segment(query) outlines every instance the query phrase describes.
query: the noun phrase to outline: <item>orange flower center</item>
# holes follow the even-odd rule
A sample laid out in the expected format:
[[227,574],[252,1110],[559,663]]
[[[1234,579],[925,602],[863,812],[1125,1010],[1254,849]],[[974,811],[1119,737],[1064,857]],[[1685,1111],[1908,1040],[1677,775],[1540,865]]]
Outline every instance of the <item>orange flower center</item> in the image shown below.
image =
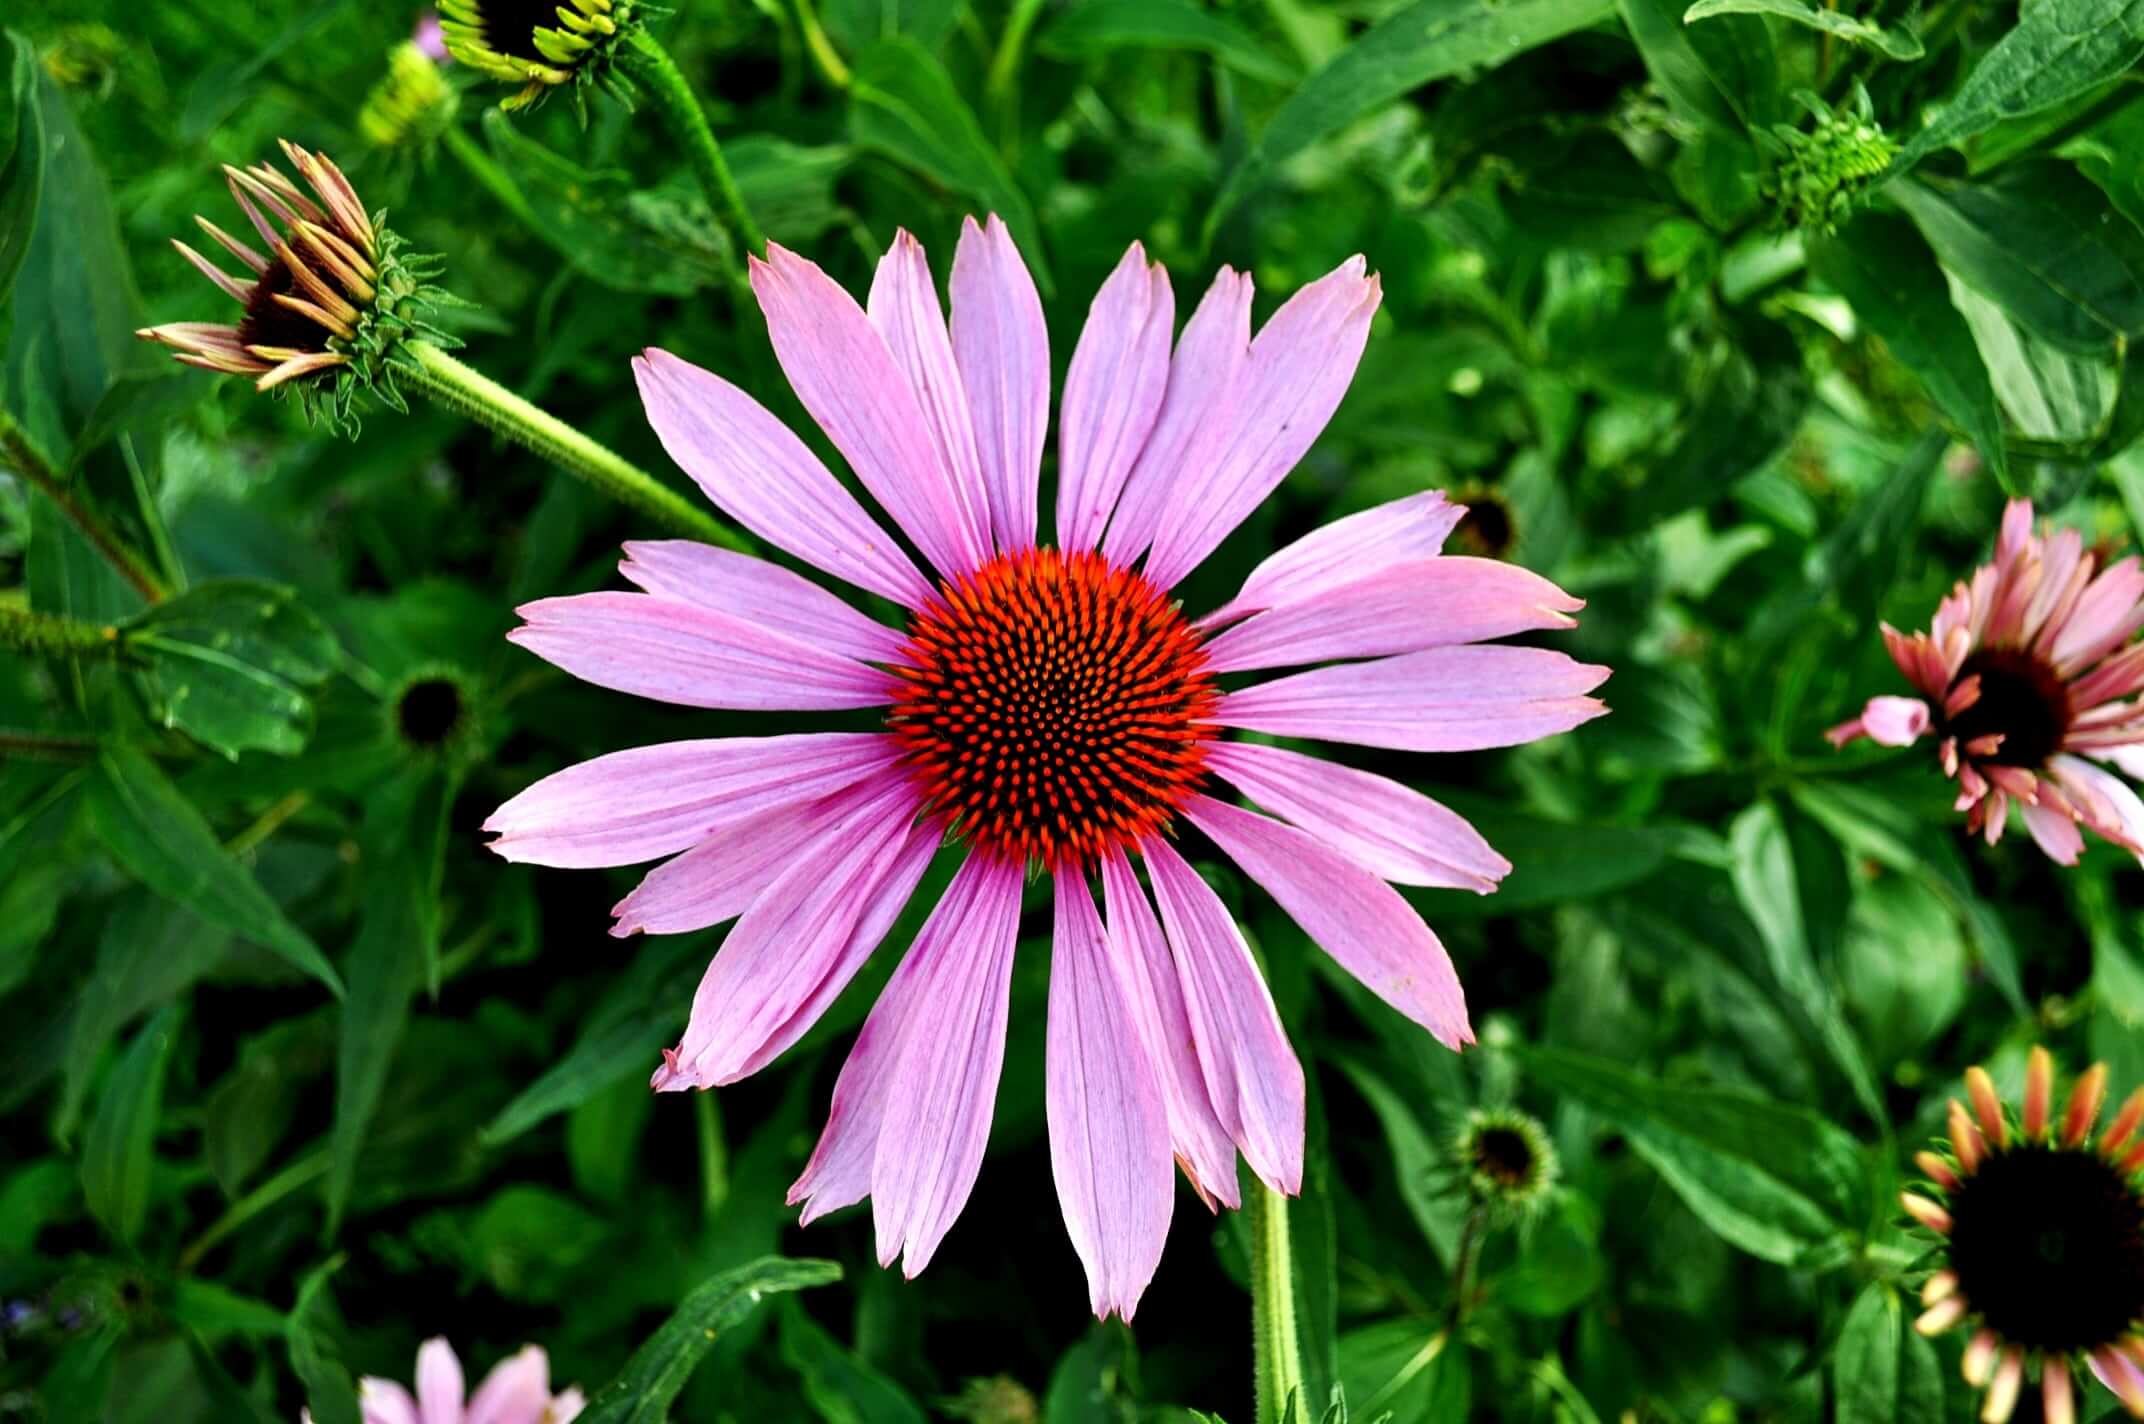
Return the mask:
[[889,720],[925,795],[926,808],[976,845],[1024,860],[1089,862],[1111,846],[1123,847],[1164,828],[1202,779],[1216,696],[1199,636],[1164,592],[1135,571],[1113,567],[1098,554],[1042,549],[1006,554],[949,586],[913,619],[899,676],[906,687]]

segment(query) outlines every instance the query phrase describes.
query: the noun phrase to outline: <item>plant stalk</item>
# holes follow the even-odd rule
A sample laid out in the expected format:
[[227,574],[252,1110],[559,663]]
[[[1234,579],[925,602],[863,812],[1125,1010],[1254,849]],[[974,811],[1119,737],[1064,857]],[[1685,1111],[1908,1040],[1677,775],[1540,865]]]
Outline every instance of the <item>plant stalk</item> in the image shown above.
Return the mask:
[[1453,1295],[1449,1317],[1448,1333],[1456,1338],[1471,1303],[1473,1273],[1483,1234],[1485,1208],[1477,1202],[1470,1210],[1465,1222],[1454,1262]]
[[93,509],[77,500],[55,465],[8,412],[0,408],[0,458],[53,503],[115,571],[147,601],[154,604],[167,596],[167,589],[154,571]]
[[851,72],[823,29],[811,0],[796,0],[798,23],[806,47],[828,82],[836,89],[847,90],[852,80]]
[[1302,1397],[1304,1379],[1287,1197],[1259,1182],[1245,1200],[1252,1245],[1250,1266],[1254,1340],[1254,1377],[1257,1424],[1285,1424],[1293,1401],[1298,1421],[1312,1403]]
[[48,657],[85,656],[113,651],[118,647],[119,630],[115,627],[9,605],[0,605],[0,645],[35,656]]
[[410,383],[439,404],[511,439],[628,506],[688,537],[738,550],[750,550],[742,538],[638,467],[427,341],[413,339],[402,344],[417,364]]
[[636,79],[655,101],[677,142],[685,149],[711,209],[739,254],[763,252],[765,240],[752,218],[699,101],[668,51],[643,25],[631,25],[626,34],[634,61],[630,68]]

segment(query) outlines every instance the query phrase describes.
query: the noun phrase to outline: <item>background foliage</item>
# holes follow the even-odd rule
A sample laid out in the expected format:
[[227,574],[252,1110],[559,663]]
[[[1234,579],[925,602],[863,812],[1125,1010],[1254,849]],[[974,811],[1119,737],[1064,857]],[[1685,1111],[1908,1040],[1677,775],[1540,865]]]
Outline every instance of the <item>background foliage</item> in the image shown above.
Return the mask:
[[[1313,1079],[1312,1163],[1293,1234],[1312,1397],[1344,1383],[1357,1419],[1930,1421],[1969,1417],[1953,1354],[1905,1329],[1917,1256],[1892,1207],[1902,1165],[1968,1061],[2013,1087],[2034,1038],[2144,1082],[2144,959],[2135,868],[2103,846],[2060,874],[2018,835],[1993,852],[1961,837],[1926,758],[1824,746],[1821,730],[1897,684],[1873,625],[1915,626],[1988,545],[2006,489],[2118,546],[2144,521],[2144,233],[2144,7],[2135,0],[1701,0],[990,0],[823,0],[818,17],[851,82],[831,83],[786,0],[678,0],[659,27],[706,103],[761,224],[859,290],[898,225],[920,234],[943,273],[963,213],[1002,212],[1042,279],[1060,364],[1095,284],[1136,236],[1190,294],[1224,261],[1280,294],[1359,250],[1384,277],[1385,304],[1354,390],[1307,461],[1186,592],[1204,607],[1277,543],[1334,516],[1431,486],[1491,508],[1464,531],[1591,600],[1571,652],[1613,665],[1612,716],[1541,746],[1380,768],[1429,778],[1518,865],[1498,896],[1411,891],[1460,962],[1483,1047],[1452,1057],[1317,959],[1290,921],[1225,875]],[[766,723],[651,707],[569,681],[502,642],[517,601],[606,584],[633,517],[437,409],[372,413],[355,442],[307,429],[293,407],[173,366],[130,337],[137,324],[222,315],[218,298],[164,245],[198,209],[233,225],[215,165],[263,159],[279,135],[335,155],[416,249],[443,254],[466,358],[669,479],[624,364],[651,343],[732,375],[793,416],[757,331],[729,307],[726,251],[660,127],[603,96],[507,118],[466,74],[459,115],[427,143],[381,148],[360,133],[360,104],[414,18],[400,3],[37,0],[13,9],[0,132],[1,402],[154,565],[189,581],[261,580],[141,634],[133,658],[0,659],[0,1418],[127,1421],[331,1419],[351,1373],[406,1374],[418,1340],[443,1331],[479,1365],[533,1339],[591,1392],[637,1359],[638,1417],[700,1421],[1251,1420],[1245,1228],[1181,1198],[1172,1244],[1134,1329],[1093,1326],[1049,1186],[1040,1078],[1046,932],[1024,946],[992,1151],[973,1203],[924,1279],[879,1271],[858,1212],[803,1233],[780,1200],[814,1136],[840,1055],[892,954],[776,1070],[714,1096],[651,1098],[645,1074],[676,1031],[712,938],[611,941],[605,912],[630,875],[509,867],[480,848],[483,815],[536,776],[603,750]],[[1474,1104],[1518,1104],[1550,1125],[1565,1179],[1545,1212],[1489,1239],[1467,1317],[1449,1332],[1461,1218],[1449,1142]],[[142,606],[42,496],[0,474],[0,605],[125,621]],[[397,692],[426,678],[456,685],[468,716],[446,745],[412,745]],[[237,635],[239,674],[195,654]]]

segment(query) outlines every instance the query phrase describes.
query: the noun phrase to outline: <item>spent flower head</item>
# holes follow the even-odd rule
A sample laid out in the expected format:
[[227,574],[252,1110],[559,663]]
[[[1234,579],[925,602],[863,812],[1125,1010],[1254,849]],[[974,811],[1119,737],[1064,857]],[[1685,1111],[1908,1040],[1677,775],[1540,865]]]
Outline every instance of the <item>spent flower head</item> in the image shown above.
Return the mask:
[[267,249],[265,254],[203,216],[195,218],[202,230],[246,270],[240,279],[178,238],[172,245],[242,310],[236,323],[182,322],[144,328],[136,336],[170,346],[183,363],[214,371],[253,375],[257,390],[296,390],[309,420],[325,418],[333,428],[355,433],[359,394],[370,393],[398,411],[408,407],[396,387],[395,369],[412,364],[402,344],[419,337],[447,347],[460,344],[430,323],[431,312],[456,300],[427,280],[438,272],[437,259],[406,252],[402,240],[384,225],[384,213],[368,214],[351,184],[332,160],[282,140],[282,152],[307,185],[304,189],[271,164],[224,168],[233,197]]
[[1812,92],[1798,91],[1795,96],[1815,120],[1808,130],[1785,124],[1773,125],[1771,131],[1755,130],[1755,138],[1774,161],[1765,186],[1766,195],[1775,203],[1780,225],[1828,235],[1850,216],[1876,177],[1888,169],[1898,150],[1873,117],[1873,109],[1866,91],[1857,86],[1852,100],[1845,110],[1836,110]]
[[1559,1161],[1541,1123],[1530,1115],[1509,1107],[1471,1110],[1455,1140],[1453,1150],[1471,1199],[1492,1211],[1513,1216],[1528,1216],[1546,1202],[1560,1175]]
[[618,45],[634,20],[636,0],[441,0],[439,9],[443,39],[453,59],[491,77],[522,87],[500,105],[509,111],[535,105],[555,89],[569,85],[578,102],[591,82],[611,86]]

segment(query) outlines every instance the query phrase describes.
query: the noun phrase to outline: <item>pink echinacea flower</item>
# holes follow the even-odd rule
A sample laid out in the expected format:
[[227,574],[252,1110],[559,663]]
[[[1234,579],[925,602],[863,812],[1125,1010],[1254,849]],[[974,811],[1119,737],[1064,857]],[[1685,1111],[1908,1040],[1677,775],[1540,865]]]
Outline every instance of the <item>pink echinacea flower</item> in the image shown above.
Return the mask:
[[[773,415],[724,379],[656,349],[634,362],[646,413],[669,453],[730,518],[799,562],[905,609],[905,627],[887,626],[788,568],[689,542],[629,543],[623,574],[641,589],[538,601],[513,640],[588,682],[687,706],[785,711],[883,709],[884,730],[694,741],[619,751],[550,776],[501,807],[488,824],[504,857],[559,867],[614,866],[671,856],[617,906],[615,933],[692,931],[736,919],[697,992],[686,1034],[653,1077],[658,1090],[717,1087],[759,1071],[805,1033],[877,947],[943,842],[959,847],[960,867],[856,1036],[816,1150],[789,1194],[807,1221],[871,1196],[881,1262],[921,1271],[969,1196],[984,1153],[1006,1039],[1011,972],[1029,866],[1051,875],[1055,915],[1046,1041],[1049,1136],[1056,1190],[1098,1314],[1130,1317],[1159,1260],[1172,1208],[1172,1158],[1206,1201],[1238,1205],[1236,1153],[1273,1189],[1300,1189],[1305,1080],[1241,930],[1178,845],[1187,824],[1231,858],[1351,974],[1450,1047],[1473,1041],[1461,987],[1440,941],[1390,883],[1491,891],[1510,867],[1462,817],[1401,783],[1227,731],[1425,752],[1512,746],[1573,728],[1605,710],[1590,694],[1608,673],[1553,651],[1481,641],[1570,625],[1580,601],[1519,567],[1439,553],[1464,510],[1429,491],[1338,520],[1270,555],[1223,608],[1192,622],[1169,595],[1281,481],[1322,430],[1350,383],[1381,294],[1359,256],[1295,294],[1252,337],[1250,279],[1223,268],[1176,340],[1169,276],[1134,243],[1093,301],[1058,403],[1056,545],[1038,543],[1039,482],[1050,406],[1050,359],[1040,298],[1004,224],[967,222],[952,267],[949,324],[920,244],[900,233],[861,307],[813,263],[773,245],[751,280],[792,388],[922,564]],[[1271,814],[1215,799],[1223,782]],[[1234,691],[1220,676],[1280,673]]]
[[543,1348],[531,1345],[495,1365],[471,1394],[466,1392],[462,1365],[450,1344],[441,1337],[424,1342],[417,1356],[414,1393],[396,1381],[367,1377],[360,1381],[359,1400],[363,1424],[569,1424],[585,1407],[581,1392],[573,1387],[555,1395],[550,1392],[548,1359]]

